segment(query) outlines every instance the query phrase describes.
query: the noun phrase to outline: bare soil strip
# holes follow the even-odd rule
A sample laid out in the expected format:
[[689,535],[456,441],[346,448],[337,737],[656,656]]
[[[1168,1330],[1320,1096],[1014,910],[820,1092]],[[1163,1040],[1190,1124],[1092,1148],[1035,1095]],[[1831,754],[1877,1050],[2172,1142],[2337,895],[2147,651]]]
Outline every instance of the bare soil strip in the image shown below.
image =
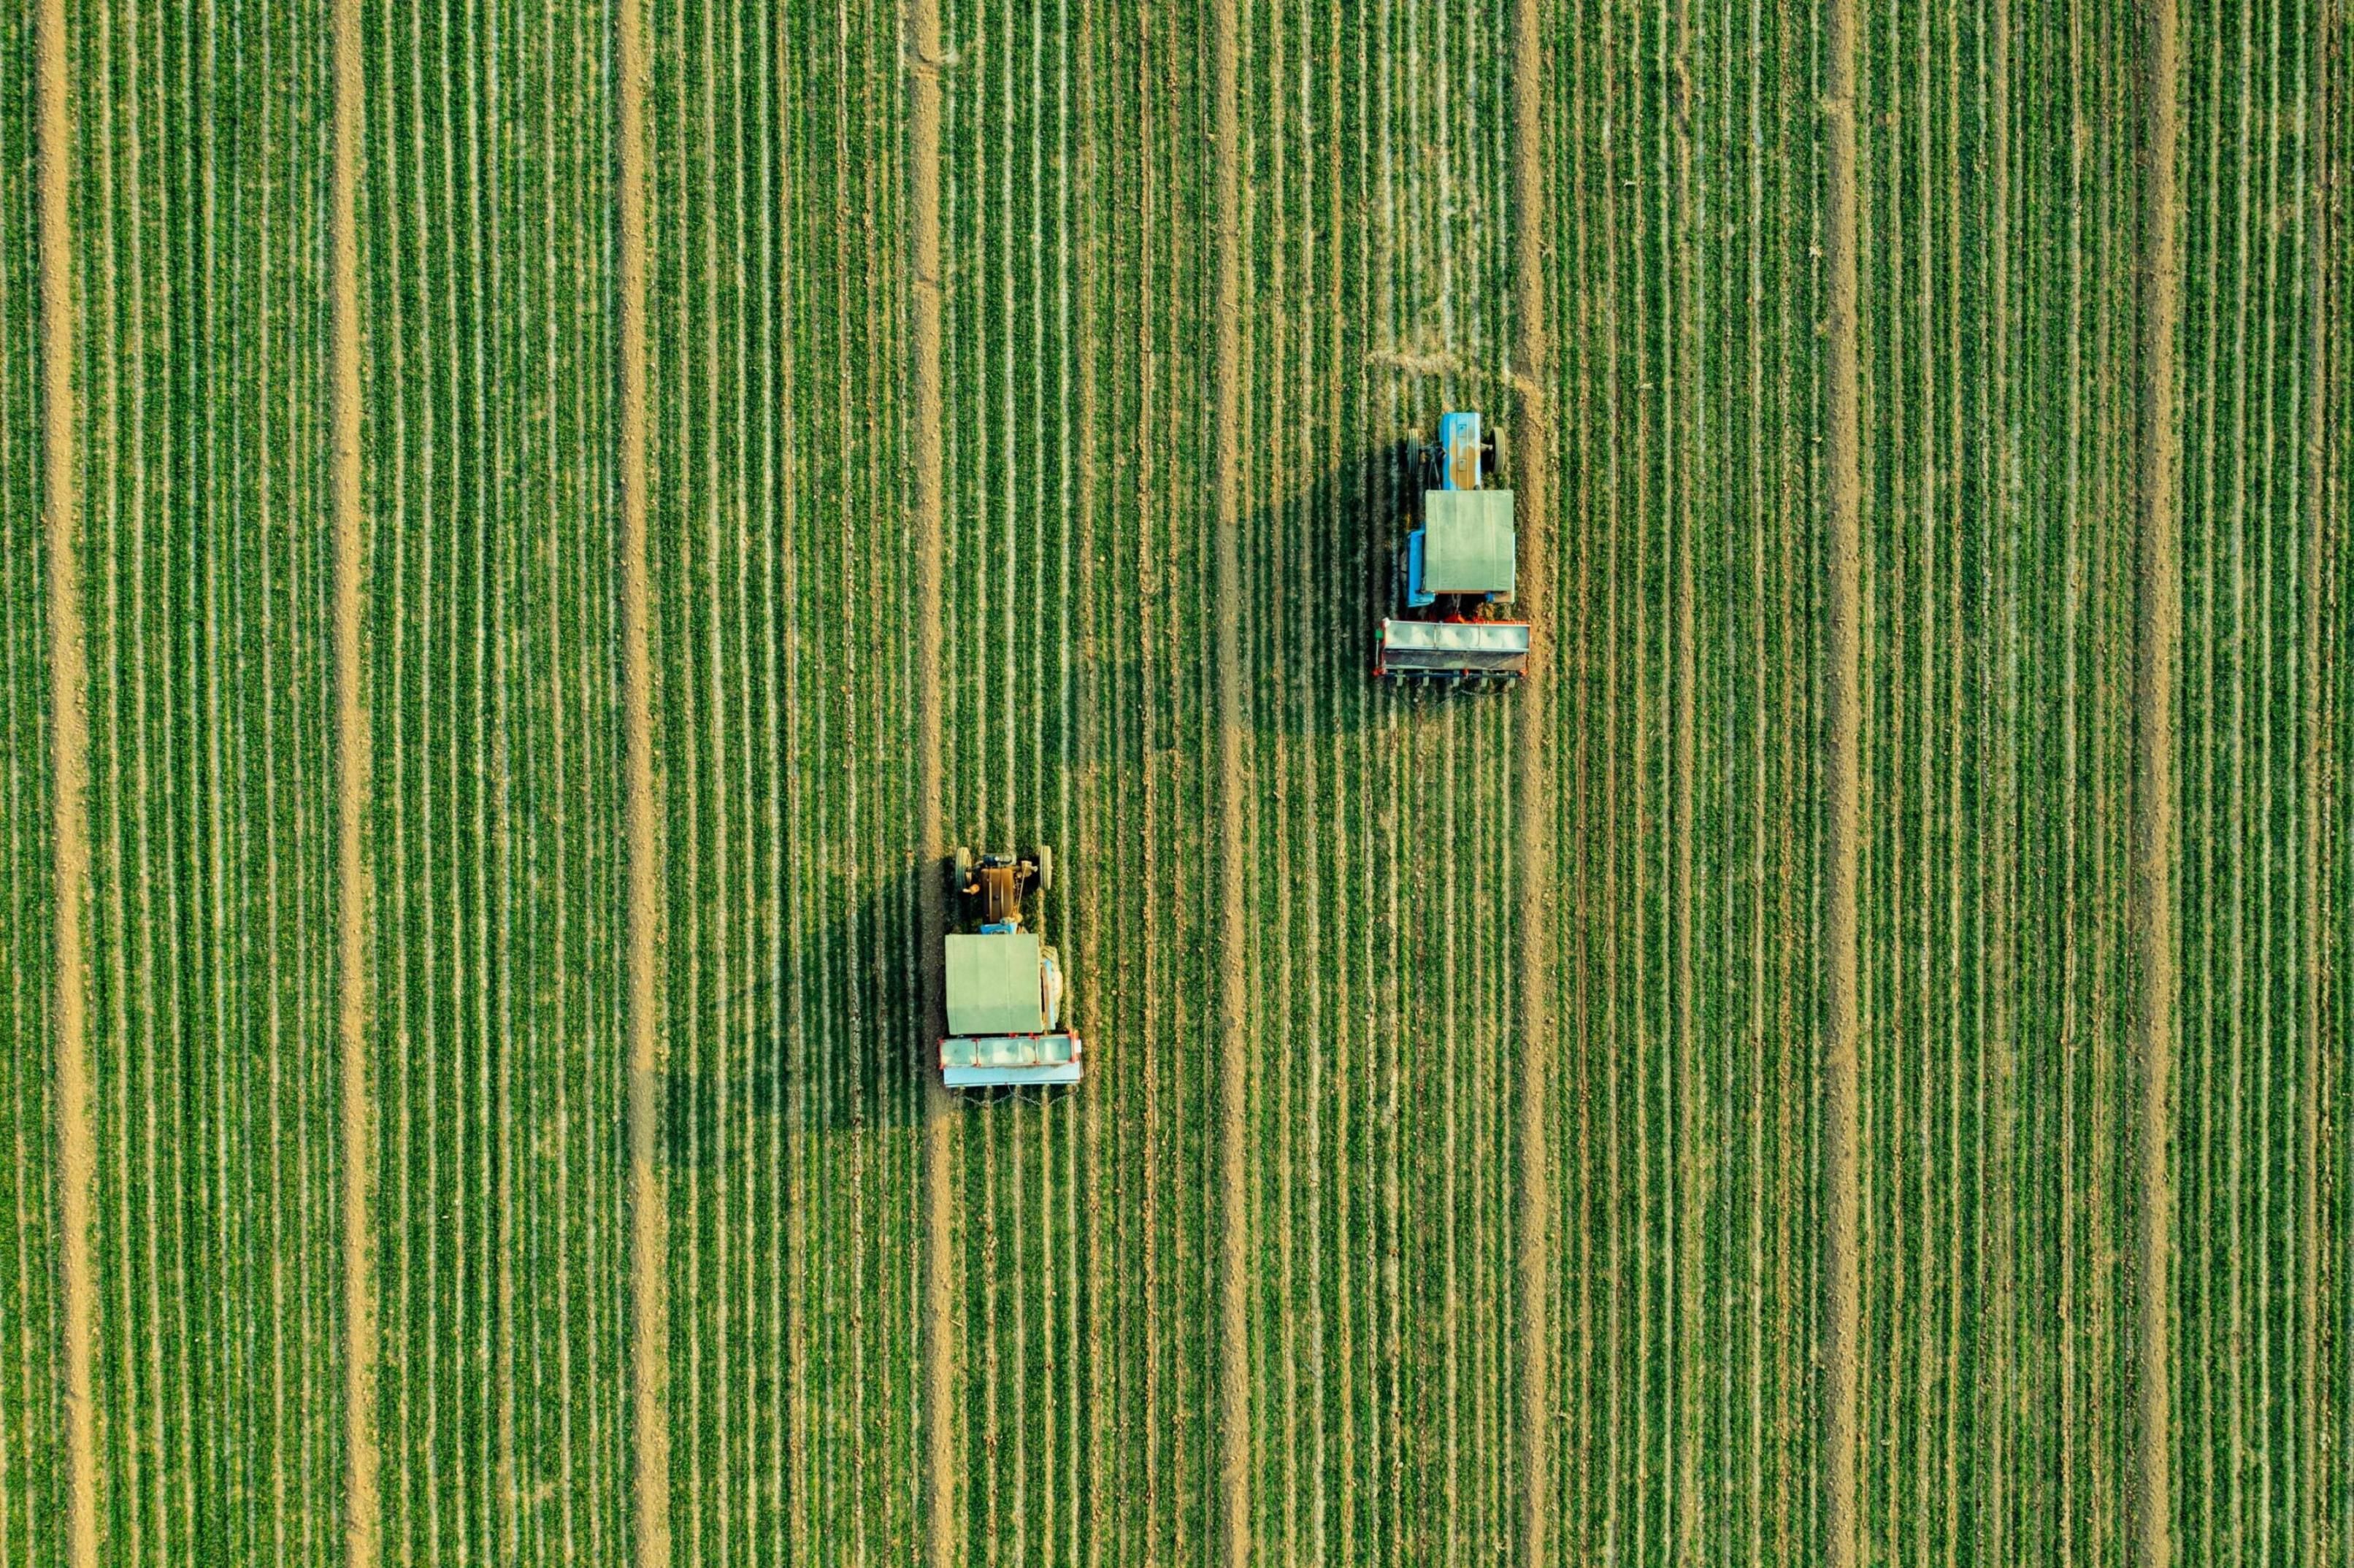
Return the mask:
[[2306,432],[2303,753],[2303,1018],[2301,1167],[2304,1176],[2301,1271],[2300,1474],[2297,1480],[2299,1539],[2318,1543],[2318,1499],[2326,1479],[2319,1425],[2323,1255],[2321,1238],[2322,972],[2328,941],[2323,923],[2324,683],[2322,625],[2329,546],[2327,499],[2330,380],[2331,145],[2332,103],[2329,68],[2338,11],[2334,0],[2323,0],[2317,30],[2313,183],[2301,197],[2307,204],[2310,332]]
[[645,96],[648,76],[642,0],[620,0],[617,19],[620,68],[620,461],[628,927],[627,1128],[631,1224],[631,1414],[634,1472],[634,1560],[641,1568],[661,1568],[670,1557],[670,1446],[667,1415],[667,1197],[654,1161],[661,1099],[657,925],[660,916],[659,833],[652,756],[651,602],[648,559]]
[[[1550,633],[1546,620],[1560,607],[1541,601],[1531,614],[1530,674],[1522,682],[1515,722],[1515,824],[1519,889],[1518,1010],[1522,1034],[1521,1061],[1518,1258],[1522,1561],[1531,1565],[1551,1562],[1555,1424],[1550,1307],[1554,1194],[1549,1097],[1555,1060],[1550,719]],[[1514,0],[1512,14],[1514,374],[1518,395],[1522,573],[1532,592],[1543,595],[1549,581],[1555,432],[1551,388],[1552,344],[1544,314],[1544,262],[1549,218],[1546,117],[1551,111],[1540,0]]]
[[[1245,958],[1247,927],[1246,802],[1251,779],[1244,741],[1246,713],[1240,618],[1230,614],[1217,617],[1221,816],[1220,853],[1220,1041],[1222,1140],[1221,1390],[1225,1561],[1237,1566],[1250,1561],[1250,1359],[1247,1327],[1248,1190],[1245,1156],[1248,1001]],[[1240,505],[1240,422],[1242,259],[1239,226],[1241,161],[1237,76],[1240,24],[1237,0],[1217,0],[1214,12],[1214,85],[1217,203],[1215,567],[1218,601],[1231,607],[1244,602],[1239,556]]]
[[345,1480],[345,1557],[349,1568],[374,1568],[381,1538],[376,1418],[377,1331],[369,1204],[374,1161],[375,1109],[366,1054],[367,988],[366,927],[368,897],[362,831],[371,786],[370,738],[366,718],[361,636],[364,560],[361,474],[361,405],[355,199],[363,104],[358,0],[337,0],[333,19],[334,118],[332,187],[332,471],[334,540],[334,574],[337,748],[337,976],[342,1153]]
[[[909,196],[912,239],[914,511],[917,626],[938,628],[943,607],[942,302],[939,189],[940,136],[940,24],[938,0],[907,0],[906,16],[911,100]],[[951,1401],[959,1348],[952,1308],[951,1139],[953,1100],[934,1072],[926,1070],[923,1186],[927,1224],[924,1339],[928,1554],[938,1568],[955,1561],[955,1431]],[[918,813],[920,929],[925,980],[922,1019],[927,1039],[944,1032],[944,938],[948,926],[947,892],[939,869],[945,851],[941,666],[938,638],[928,634],[917,641],[916,662],[919,765]]]
[[67,1457],[67,1561],[75,1568],[93,1568],[97,1562],[97,1481],[92,1393],[94,1287],[90,1238],[94,1164],[84,915],[91,873],[87,813],[88,759],[87,678],[79,577],[79,500],[72,370],[75,342],[69,203],[73,154],[63,0],[44,0],[36,23],[45,507],[48,550],[53,762],[53,811],[59,1256],[64,1300],[62,1350]]
[[1858,290],[1858,166],[1855,104],[1859,23],[1857,0],[1832,0],[1824,111],[1828,139],[1828,216],[1825,253],[1828,306],[1829,399],[1825,450],[1828,511],[1824,760],[1826,896],[1822,1112],[1826,1294],[1822,1351],[1824,1391],[1825,1563],[1831,1568],[1853,1568],[1858,1560],[1857,1500],[1860,1313],[1858,890],[1861,788],[1860,667],[1861,507]]
[[2136,1559],[2141,1568],[2168,1568],[2171,1559],[2169,1273],[2174,1205],[2171,1091],[2178,987],[2174,872],[2177,792],[2174,702],[2180,630],[2176,349],[2179,324],[2180,203],[2177,182],[2179,25],[2175,0],[2148,0],[2147,199],[2141,355],[2143,371],[2137,554],[2137,653],[2136,666],[2136,781],[2132,830],[2133,887],[2139,962],[2137,1029],[2142,1083],[2137,1255],[2139,1399],[2137,1439]]

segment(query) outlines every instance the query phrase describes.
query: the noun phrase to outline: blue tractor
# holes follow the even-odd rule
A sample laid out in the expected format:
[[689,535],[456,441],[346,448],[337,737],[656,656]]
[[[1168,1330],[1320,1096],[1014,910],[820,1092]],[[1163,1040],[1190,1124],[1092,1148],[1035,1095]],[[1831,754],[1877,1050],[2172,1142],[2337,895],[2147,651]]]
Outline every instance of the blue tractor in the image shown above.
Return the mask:
[[1511,605],[1516,588],[1516,540],[1511,491],[1485,487],[1500,464],[1498,442],[1477,412],[1447,412],[1440,420],[1438,443],[1416,450],[1411,492],[1414,525],[1399,556],[1397,615],[1383,619],[1376,653],[1375,673],[1387,678],[1475,690],[1514,682],[1526,673],[1530,649],[1530,625],[1492,615],[1493,607]]

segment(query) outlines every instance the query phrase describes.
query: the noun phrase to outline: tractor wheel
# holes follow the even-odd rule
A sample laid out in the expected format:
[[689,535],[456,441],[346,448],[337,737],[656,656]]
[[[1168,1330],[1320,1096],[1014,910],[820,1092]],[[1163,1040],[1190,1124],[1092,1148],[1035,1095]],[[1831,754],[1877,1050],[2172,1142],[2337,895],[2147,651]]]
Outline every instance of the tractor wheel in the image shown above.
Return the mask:
[[1034,863],[1038,889],[1042,894],[1051,891],[1053,885],[1053,859],[1051,846],[1042,844],[1035,850]]
[[972,858],[970,849],[965,846],[958,846],[953,856],[954,891],[960,894],[971,885]]
[[1493,479],[1500,469],[1500,439],[1498,431],[1491,427],[1483,433],[1481,464],[1483,481]]

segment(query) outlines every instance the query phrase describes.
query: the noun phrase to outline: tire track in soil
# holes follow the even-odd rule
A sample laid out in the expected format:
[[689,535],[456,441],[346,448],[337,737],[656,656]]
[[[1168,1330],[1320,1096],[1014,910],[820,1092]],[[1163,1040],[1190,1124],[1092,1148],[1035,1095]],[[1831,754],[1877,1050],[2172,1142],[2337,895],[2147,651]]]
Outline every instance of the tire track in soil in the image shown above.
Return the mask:
[[[1517,1277],[1522,1373],[1520,1434],[1522,1562],[1531,1565],[1550,1562],[1555,1424],[1550,1314],[1553,1192],[1549,1097],[1554,1060],[1552,791],[1546,726],[1550,720],[1547,617],[1558,607],[1545,600],[1531,614],[1531,649],[1515,717],[1514,800],[1519,907],[1518,1009],[1522,1034],[1520,1085]],[[1548,379],[1553,346],[1543,313],[1548,183],[1544,119],[1551,111],[1539,0],[1513,0],[1511,25],[1512,54],[1513,374],[1520,416],[1522,574],[1539,594],[1549,581],[1553,440]]]
[[44,0],[35,21],[45,530],[48,548],[53,786],[52,816],[58,1166],[60,1275],[63,1311],[61,1352],[67,1470],[65,1542],[71,1568],[94,1568],[98,1561],[98,1487],[92,1379],[95,1302],[90,1239],[95,1171],[84,900],[91,879],[87,809],[88,762],[87,670],[79,581],[79,492],[77,481],[74,310],[69,202],[73,154],[64,0]]
[[376,1305],[369,1202],[375,1144],[375,1108],[367,1059],[367,874],[363,854],[363,825],[371,787],[371,759],[361,651],[362,582],[365,572],[361,480],[361,400],[355,202],[362,104],[359,0],[337,0],[333,17],[333,102],[331,388],[337,816],[337,1014],[342,1172],[345,1401],[345,1553],[348,1568],[373,1568],[380,1545],[379,1457],[376,1426]]
[[2178,980],[2174,881],[2176,790],[2174,701],[2181,620],[2176,484],[2179,463],[2175,355],[2179,315],[2179,197],[2177,185],[2179,23],[2175,0],[2149,0],[2147,178],[2141,332],[2142,386],[2137,562],[2136,748],[2131,842],[2134,934],[2139,959],[2135,1027],[2141,1073],[2137,1261],[2138,1386],[2134,1533],[2139,1568],[2168,1568],[2171,1559],[2169,1304],[2168,1295],[2175,1192],[2169,1155]]
[[[922,1037],[934,1038],[944,1029],[944,947],[948,913],[940,874],[944,808],[940,643],[928,630],[939,625],[943,605],[942,293],[940,247],[940,26],[938,0],[907,0],[905,13],[910,99],[909,189],[913,267],[909,289],[913,309],[914,484],[917,625],[928,630],[915,652],[918,746],[919,937],[924,979]],[[955,1447],[950,1414],[957,1349],[951,1296],[950,1139],[954,1104],[932,1070],[924,1087],[922,1183],[926,1229],[923,1330],[927,1555],[938,1568],[955,1562]]]
[[1824,767],[1825,812],[1825,1022],[1821,1084],[1826,1288],[1822,1351],[1824,1387],[1825,1563],[1831,1568],[1853,1568],[1857,1563],[1858,1345],[1861,1315],[1859,1171],[1858,875],[1861,783],[1860,673],[1861,506],[1858,289],[1858,167],[1855,99],[1859,20],[1857,0],[1833,0],[1829,17],[1824,116],[1828,139],[1828,219],[1825,248],[1828,300],[1829,417],[1824,446],[1828,498]]
[[620,110],[620,479],[628,932],[627,1129],[631,1227],[631,1395],[635,1562],[642,1568],[662,1568],[670,1559],[670,1436],[668,1427],[667,1202],[655,1164],[662,1091],[656,925],[663,895],[657,860],[662,831],[654,796],[652,729],[651,602],[648,556],[645,95],[648,77],[642,0],[621,0],[617,15]]
[[[1246,869],[1247,796],[1252,781],[1244,745],[1246,695],[1239,617],[1226,613],[1216,618],[1221,816],[1219,982],[1222,1258],[1221,1263],[1221,1467],[1225,1562],[1239,1566],[1251,1559],[1249,1351],[1247,1326],[1248,1191],[1246,1166],[1248,997],[1245,959],[1248,923]],[[1216,342],[1215,580],[1220,604],[1244,604],[1239,556],[1241,450],[1230,434],[1240,428],[1242,254],[1240,231],[1241,156],[1238,100],[1239,0],[1217,0],[1213,10],[1217,298]]]

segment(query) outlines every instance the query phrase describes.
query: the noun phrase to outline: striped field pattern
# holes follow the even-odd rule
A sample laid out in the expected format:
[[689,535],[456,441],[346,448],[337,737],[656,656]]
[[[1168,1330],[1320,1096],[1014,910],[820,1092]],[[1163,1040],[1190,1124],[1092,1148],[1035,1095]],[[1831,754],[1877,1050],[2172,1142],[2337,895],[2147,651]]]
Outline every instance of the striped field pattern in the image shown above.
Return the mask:
[[217,20],[101,6],[70,38],[78,152],[75,190],[83,602],[89,662],[90,885],[87,891],[96,1155],[91,1232],[99,1534],[110,1561],[302,1559],[334,1549],[342,1452],[334,1265],[338,1230],[333,1029],[334,837],[324,433],[324,31],[313,8],[246,9]]
[[[2343,0],[906,0],[88,2],[0,24],[0,1564],[520,1563],[2212,1564],[2315,1567],[2354,1561],[2354,583],[2350,12]],[[1369,676],[1415,440],[1467,406],[1501,428],[1543,659],[1515,696],[1412,700]],[[928,905],[953,845],[1055,853],[1030,915],[1064,955],[1089,1078],[1055,1099],[951,1102],[933,1090]],[[359,387],[357,567],[335,549],[338,374]],[[73,777],[72,675],[51,631],[86,660],[87,779]],[[630,713],[650,714],[652,811],[631,810]],[[1835,219],[1852,211],[1855,330],[1841,336]],[[1852,1287],[1826,1236],[1853,1178]],[[356,28],[357,96],[336,93],[336,19]],[[1852,1016],[1852,1119],[1826,1040]],[[42,46],[62,61],[64,121],[42,112]],[[356,321],[333,304],[336,256],[355,257]],[[651,1038],[657,1073],[632,1112],[631,1048]],[[1825,1360],[1851,1327],[1852,1406]],[[1860,548],[1834,558],[1843,477]]]
[[1860,1499],[1865,1560],[1910,1561],[1965,1545],[1977,1561],[2118,1561],[2134,1477],[2136,1106],[2127,861],[2134,750],[2137,143],[2147,96],[2131,10],[2091,5],[1965,18],[1908,7],[1866,27],[1872,98],[1862,116],[1872,291],[1864,323],[1868,440],[1866,791],[1863,1143],[1866,1451],[1880,1457]]
[[1747,5],[1735,16],[1596,4],[1564,20],[1556,121],[1562,471],[1557,616],[1564,1064],[1554,1132],[1564,1214],[1559,1323],[1561,1542],[1564,1561],[1819,1562],[1814,1308],[1822,1292],[1814,1105],[1819,895],[1820,430],[1823,403],[1820,160],[1811,109],[1820,68],[1804,9]]
[[358,198],[366,558],[362,638],[373,782],[364,852],[372,883],[369,987],[376,1165],[371,1221],[379,1330],[376,1415],[383,1561],[606,1562],[628,1541],[620,1113],[620,807],[613,553],[611,217],[568,194],[602,181],[611,155],[605,30],[565,11],[503,16],[449,7],[368,6],[360,18],[366,106]]

